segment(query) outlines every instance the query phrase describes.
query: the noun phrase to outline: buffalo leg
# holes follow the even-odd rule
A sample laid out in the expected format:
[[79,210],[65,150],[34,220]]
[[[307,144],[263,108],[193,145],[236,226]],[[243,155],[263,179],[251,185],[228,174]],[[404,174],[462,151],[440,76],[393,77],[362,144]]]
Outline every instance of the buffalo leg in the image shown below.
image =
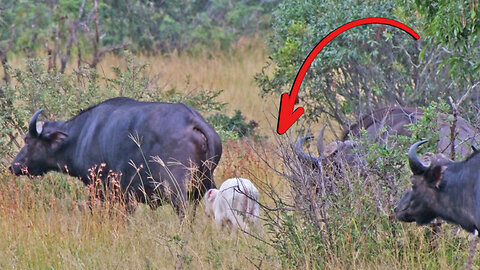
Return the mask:
[[186,188],[185,184],[189,179],[189,174],[186,168],[180,166],[170,167],[171,175],[174,179],[169,179],[170,189],[171,189],[170,196],[170,200],[176,213],[183,218],[185,215],[187,205]]

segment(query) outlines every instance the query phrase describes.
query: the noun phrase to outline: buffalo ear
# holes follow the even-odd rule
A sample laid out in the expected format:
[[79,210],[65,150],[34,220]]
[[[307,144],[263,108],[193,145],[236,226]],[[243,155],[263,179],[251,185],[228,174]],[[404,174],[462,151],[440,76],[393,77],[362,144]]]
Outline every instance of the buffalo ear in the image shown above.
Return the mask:
[[440,187],[442,176],[444,170],[443,166],[439,165],[435,165],[426,176],[426,179],[430,185],[435,187],[438,188]]
[[59,149],[65,142],[69,135],[64,132],[57,130],[44,135],[44,137],[50,144],[51,149],[55,151]]

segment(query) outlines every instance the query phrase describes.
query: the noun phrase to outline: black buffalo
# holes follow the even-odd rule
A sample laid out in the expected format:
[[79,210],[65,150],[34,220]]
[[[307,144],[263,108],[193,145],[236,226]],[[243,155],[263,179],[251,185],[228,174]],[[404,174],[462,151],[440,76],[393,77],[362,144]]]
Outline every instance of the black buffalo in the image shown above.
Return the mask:
[[459,225],[468,232],[478,232],[480,225],[480,155],[477,150],[469,157],[465,160],[460,162],[454,162],[440,155],[433,158],[427,166],[420,161],[417,155],[417,147],[427,141],[421,141],[412,145],[408,153],[409,164],[413,174],[411,178],[413,186],[403,196],[395,209],[395,213],[398,220],[405,222],[415,222],[420,225],[426,224],[438,217],[445,220]]
[[[335,141],[324,147],[323,140],[323,127],[317,138],[317,149],[320,157],[317,157],[307,154],[302,148],[305,141],[313,138],[313,136],[306,136],[299,139],[296,143],[294,150],[297,156],[304,162],[313,166],[311,167],[317,167],[319,163],[328,161],[336,163],[339,157],[343,159],[348,164],[365,164],[364,157],[352,150],[357,147],[360,143],[349,138],[360,138],[362,134],[360,130],[366,130],[369,139],[373,141],[381,141],[386,139],[390,136],[397,136],[399,135],[410,136],[411,134],[407,127],[408,124],[415,124],[423,116],[424,112],[422,109],[410,107],[395,107],[397,106],[378,109],[362,116],[359,121],[350,126],[344,133],[341,141]],[[470,146],[480,139],[480,133],[463,118],[458,117],[456,127],[455,149],[457,153],[464,157],[471,153]],[[438,114],[438,124],[439,140],[437,143],[437,151],[446,155],[450,155],[451,149],[450,144],[451,124],[445,120],[448,116],[444,114]]]
[[[349,127],[344,134],[343,140],[347,140],[351,137],[357,138],[361,136],[361,130],[365,129],[370,139],[375,140],[385,140],[389,136],[396,136],[400,135],[407,136],[411,136],[411,132],[407,128],[407,124],[416,124],[420,118],[424,115],[423,109],[412,107],[401,107],[395,106],[378,109],[369,114],[364,115],[361,119]],[[480,132],[469,123],[468,121],[461,117],[457,117],[455,129],[455,152],[462,157],[467,157],[471,152],[470,146],[476,143],[480,138]],[[436,121],[438,126],[439,140],[437,143],[437,152],[442,153],[447,156],[451,155],[451,124],[447,119],[453,117],[442,113],[438,113]]]
[[332,162],[334,165],[338,162],[345,162],[350,165],[364,165],[365,161],[363,157],[353,150],[359,146],[359,142],[354,140],[334,141],[326,146],[325,147],[323,141],[325,126],[323,126],[320,131],[318,136],[316,144],[319,157],[316,157],[308,154],[301,148],[307,139],[308,140],[315,138],[312,136],[305,136],[300,138],[296,143],[294,148],[294,152],[299,158],[303,163],[310,164],[312,168],[317,168],[319,164],[323,164],[323,166],[325,162]]
[[357,138],[361,136],[361,130],[365,129],[370,139],[374,140],[379,139],[386,139],[389,135],[393,136],[404,135],[409,136],[410,132],[407,128],[408,124],[416,123],[419,118],[423,115],[423,110],[415,107],[401,107],[395,106],[393,107],[387,107],[375,110],[362,116],[358,121],[350,126],[343,134],[343,140],[348,140],[351,136]]
[[101,168],[102,172],[98,177],[105,182],[108,171],[119,173],[121,189],[127,200],[133,195],[138,201],[149,203],[153,208],[163,201],[170,201],[177,212],[181,214],[188,197],[199,199],[207,189],[214,188],[213,173],[221,157],[222,149],[220,137],[198,112],[183,104],[152,102],[140,102],[129,98],[119,97],[105,101],[82,112],[66,122],[49,121],[41,122],[36,120],[43,110],[37,111],[31,119],[28,132],[25,137],[25,145],[14,159],[10,167],[11,172],[17,175],[25,174],[39,176],[51,171],[60,171],[79,178],[88,185],[96,173],[90,169]]

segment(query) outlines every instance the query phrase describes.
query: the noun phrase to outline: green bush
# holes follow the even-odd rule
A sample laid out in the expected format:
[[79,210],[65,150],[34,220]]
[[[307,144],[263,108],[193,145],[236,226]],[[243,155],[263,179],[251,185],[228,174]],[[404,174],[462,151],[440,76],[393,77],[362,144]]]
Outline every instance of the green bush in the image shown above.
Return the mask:
[[[430,251],[435,248],[464,260],[468,251],[467,239],[456,237],[457,227],[443,226],[440,232],[428,227],[408,226],[394,220],[393,211],[403,191],[411,186],[407,154],[409,147],[418,140],[427,139],[431,142],[420,149],[419,153],[436,152],[435,144],[439,133],[431,131],[438,128],[438,112],[445,112],[448,107],[443,103],[433,103],[425,109],[424,114],[416,124],[409,127],[413,135],[392,137],[380,142],[372,142],[365,130],[359,141],[360,147],[356,149],[357,153],[366,160],[366,164],[360,168],[339,160],[340,168],[337,173],[332,173],[326,163],[320,170],[305,166],[294,155],[287,145],[294,145],[285,138],[278,139],[284,144],[278,146],[282,168],[279,172],[288,188],[290,198],[271,192],[269,198],[274,202],[275,210],[265,210],[265,222],[269,232],[268,242],[274,247],[286,268],[328,268],[330,264],[345,269],[375,266],[382,268],[394,268],[414,262],[420,262],[429,269],[441,267],[440,260]],[[455,247],[447,242],[452,238],[459,242]],[[446,243],[439,243],[439,235],[445,235]],[[448,265],[458,265],[457,261],[450,261]]]
[[237,140],[243,137],[253,137],[258,140],[260,137],[254,129],[258,127],[258,123],[252,120],[247,123],[245,118],[242,114],[240,110],[235,110],[234,116],[230,117],[221,113],[217,113],[208,117],[207,121],[212,124],[219,133],[223,140],[229,139],[233,140]]
[[[124,1],[104,0],[98,2],[96,16],[96,26],[92,21],[93,15],[88,13],[94,8],[94,1],[86,1],[80,21],[87,23],[77,29],[76,38],[83,54],[87,55],[94,50],[90,40],[93,31],[99,31],[101,35],[97,45],[103,47],[107,47],[127,41],[131,43],[131,50],[151,54],[176,50],[183,51],[196,51],[200,49],[228,49],[232,43],[242,36],[254,36],[266,31],[269,26],[270,12],[280,1],[276,0],[262,1],[257,0],[237,1],[205,0],[183,1]],[[12,26],[16,29],[13,45],[11,49],[14,53],[23,52],[30,56],[34,55],[48,43],[53,50],[53,43],[57,41],[60,48],[65,48],[70,36],[70,23],[76,20],[83,0],[38,1],[32,2],[27,1],[3,0],[0,5],[0,52],[3,44],[12,37],[11,32]]]
[[[397,20],[413,28],[421,37],[417,42],[409,35],[395,27],[376,24],[363,25],[345,31],[325,46],[313,62],[303,81],[299,94],[299,104],[304,107],[308,118],[318,120],[321,116],[333,119],[343,126],[347,126],[354,115],[360,116],[374,109],[391,105],[412,106],[428,106],[430,102],[439,98],[446,100],[449,95],[457,101],[475,81],[454,78],[478,77],[478,72],[472,72],[472,68],[454,69],[463,76],[451,77],[452,66],[446,65],[444,60],[456,58],[457,65],[466,63],[460,63],[462,54],[455,50],[448,52],[431,38],[432,33],[424,30],[429,24],[428,18],[421,15],[412,4],[404,1],[387,1],[383,0],[365,1],[320,1],[316,0],[300,1],[283,1],[273,12],[273,31],[267,43],[270,55],[270,60],[263,71],[255,76],[263,95],[282,92],[286,89],[290,89],[297,74],[306,57],[317,44],[332,31],[346,23],[357,19],[371,17],[383,17]],[[472,104],[478,108],[478,94],[472,93],[472,99],[467,99],[464,103],[465,108],[470,108]],[[476,34],[471,40],[479,40]],[[469,59],[478,53],[472,52]],[[445,33],[439,30],[436,35]]]

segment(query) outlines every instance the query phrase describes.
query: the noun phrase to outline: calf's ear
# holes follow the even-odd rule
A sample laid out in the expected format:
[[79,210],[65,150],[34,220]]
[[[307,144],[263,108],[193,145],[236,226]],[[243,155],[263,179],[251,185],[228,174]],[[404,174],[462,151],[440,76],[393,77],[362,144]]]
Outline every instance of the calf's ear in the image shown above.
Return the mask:
[[434,188],[439,188],[441,181],[444,169],[445,169],[444,166],[439,165],[435,165],[426,176],[426,179],[430,185],[436,187]]
[[207,199],[208,201],[212,201],[215,200],[217,193],[215,189],[211,189],[207,191]]

